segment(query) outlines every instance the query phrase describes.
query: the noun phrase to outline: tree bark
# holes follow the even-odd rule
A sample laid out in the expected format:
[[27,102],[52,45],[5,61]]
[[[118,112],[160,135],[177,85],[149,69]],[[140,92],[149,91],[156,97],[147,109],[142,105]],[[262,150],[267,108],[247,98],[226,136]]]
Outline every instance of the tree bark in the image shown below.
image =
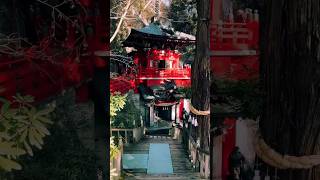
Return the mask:
[[[320,154],[320,51],[320,0],[270,0],[266,1],[266,21],[263,28],[265,30],[264,34],[261,38],[265,43],[263,47],[261,59],[263,64],[261,77],[263,77],[266,93],[266,98],[265,109],[260,126],[262,130],[262,134],[268,144],[280,153],[299,156],[301,155]],[[316,168],[308,170],[289,170],[279,171],[280,180],[316,180],[320,179],[320,168]]]
[[[209,20],[210,12],[209,14],[210,5],[209,1],[205,0],[198,0],[197,3],[198,20],[197,23],[196,46],[196,53],[194,61],[192,65],[192,105],[197,109],[203,111],[209,110],[210,106],[210,74],[209,47]],[[210,120],[209,116],[198,116],[198,124],[197,137],[200,138],[200,148],[205,151],[209,152],[209,142]]]

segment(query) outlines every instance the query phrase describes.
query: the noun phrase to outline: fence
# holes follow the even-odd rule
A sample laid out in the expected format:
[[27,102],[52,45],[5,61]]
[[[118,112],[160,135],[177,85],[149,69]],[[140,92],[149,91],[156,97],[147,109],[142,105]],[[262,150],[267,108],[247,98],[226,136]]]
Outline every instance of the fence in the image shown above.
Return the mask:
[[257,49],[259,44],[259,22],[253,21],[245,23],[229,23],[225,22],[223,23],[211,24],[210,31],[210,49],[213,50],[240,50]]
[[[194,139],[190,134],[190,131],[186,128],[185,127],[181,129],[175,127],[175,131],[180,131],[175,133],[176,136],[174,137],[177,139],[182,139],[182,144],[183,142],[184,147],[186,147],[189,155],[189,158],[192,164],[195,171],[197,172],[201,172],[205,177],[209,177],[210,175],[210,152],[205,151],[201,149],[200,148],[197,144],[197,143]],[[178,136],[183,136],[181,137],[176,137]]]
[[150,77],[155,78],[159,77],[166,78],[174,77],[178,78],[185,77],[190,77],[191,75],[191,68],[177,68],[167,69],[151,68],[141,69],[140,71],[140,77]]
[[117,156],[111,159],[110,160],[110,169],[114,175],[110,175],[112,176],[112,180],[119,179],[120,175],[121,175],[122,165],[122,161],[121,161],[123,153],[123,145],[121,141],[120,141],[119,145],[120,149],[119,154],[117,154]]
[[114,136],[118,138],[121,138],[124,143],[126,144],[130,143],[139,142],[142,137],[143,137],[144,133],[144,127],[136,127],[138,128],[129,129],[111,128],[112,136]]

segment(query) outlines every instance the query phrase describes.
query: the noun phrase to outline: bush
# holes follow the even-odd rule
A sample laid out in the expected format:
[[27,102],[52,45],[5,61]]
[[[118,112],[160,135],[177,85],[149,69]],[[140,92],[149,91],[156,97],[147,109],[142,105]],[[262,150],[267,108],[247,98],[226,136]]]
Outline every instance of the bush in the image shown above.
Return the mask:
[[127,99],[126,104],[125,102],[124,108],[117,113],[117,116],[114,117],[114,120],[112,124],[112,127],[117,128],[131,128],[140,127],[141,125],[140,117],[140,113],[139,109],[136,108],[133,98],[130,96],[128,96]]
[[22,155],[26,155],[33,156],[34,148],[42,149],[44,144],[44,138],[51,133],[49,131],[46,127],[54,122],[50,120],[49,115],[54,109],[53,105],[48,106],[40,109],[32,105],[33,101],[33,97],[29,96],[22,96],[18,94],[14,98],[13,102],[10,102],[5,99],[1,98],[0,103],[2,105],[0,113],[0,176],[6,172],[9,172],[13,170],[21,170],[22,168],[21,164],[17,162],[22,158]]

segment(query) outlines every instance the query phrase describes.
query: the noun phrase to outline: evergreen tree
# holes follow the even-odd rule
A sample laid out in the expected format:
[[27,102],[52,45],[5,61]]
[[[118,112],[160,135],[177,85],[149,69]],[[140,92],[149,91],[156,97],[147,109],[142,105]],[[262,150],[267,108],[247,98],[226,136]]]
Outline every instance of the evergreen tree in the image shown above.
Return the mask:
[[[305,1],[299,0],[270,0],[266,2],[266,22],[262,24],[262,30],[265,30],[262,37],[265,41],[263,48],[262,61],[263,65],[262,78],[264,80],[266,95],[266,104],[261,124],[262,134],[268,145],[272,146],[278,153],[297,156],[319,154],[320,150],[320,144],[319,140],[320,136],[320,66],[320,40],[319,36],[320,32],[319,26],[320,22],[320,5],[318,0],[309,0]],[[320,174],[319,167],[310,169],[286,170],[279,170],[280,180],[316,180],[320,179]]]

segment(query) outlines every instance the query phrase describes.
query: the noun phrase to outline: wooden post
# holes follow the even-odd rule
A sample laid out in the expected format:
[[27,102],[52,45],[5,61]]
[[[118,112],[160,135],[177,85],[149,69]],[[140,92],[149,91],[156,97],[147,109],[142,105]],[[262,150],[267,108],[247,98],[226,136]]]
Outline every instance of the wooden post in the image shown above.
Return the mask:
[[128,141],[127,130],[125,130],[125,143],[128,144],[129,142]]

